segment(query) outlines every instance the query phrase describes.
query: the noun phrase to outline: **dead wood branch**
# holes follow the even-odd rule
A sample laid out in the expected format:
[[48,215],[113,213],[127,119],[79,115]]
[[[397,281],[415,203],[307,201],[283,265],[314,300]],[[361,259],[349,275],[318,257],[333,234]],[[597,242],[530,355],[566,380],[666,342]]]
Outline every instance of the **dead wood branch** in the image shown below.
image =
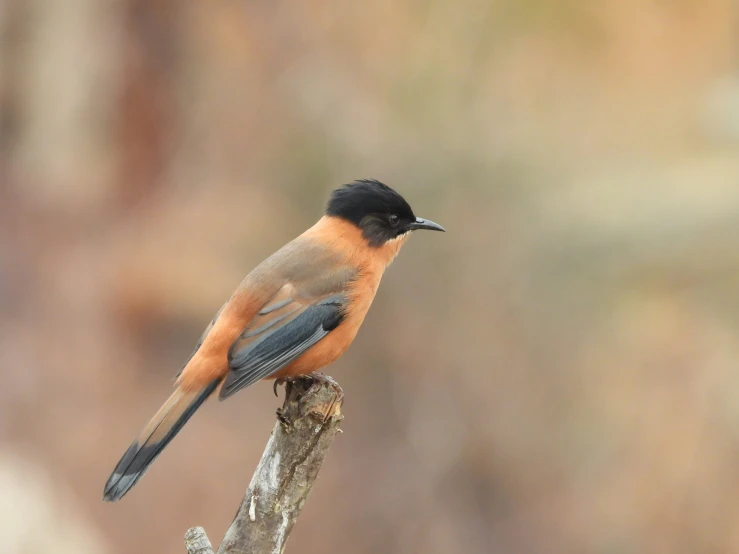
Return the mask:
[[[240,507],[216,554],[265,554],[282,553],[289,535],[306,501],[343,418],[340,411],[343,394],[338,384],[329,377],[322,376],[318,378],[302,377],[286,385],[286,397],[282,408],[278,410],[278,419]],[[212,554],[213,550],[203,528],[195,527],[187,531],[185,539],[188,554]]]

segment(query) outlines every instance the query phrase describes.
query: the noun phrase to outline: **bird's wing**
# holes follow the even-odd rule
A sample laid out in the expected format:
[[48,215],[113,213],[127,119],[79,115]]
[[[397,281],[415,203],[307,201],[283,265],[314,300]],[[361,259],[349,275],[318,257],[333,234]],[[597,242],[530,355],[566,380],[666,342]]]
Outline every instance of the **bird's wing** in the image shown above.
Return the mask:
[[348,302],[347,291],[357,272],[342,266],[335,258],[320,254],[315,250],[303,250],[297,257],[293,257],[281,270],[286,282],[260,309],[231,347],[228,354],[229,370],[220,392],[220,398],[224,399],[241,389],[275,373],[289,364],[326,336],[340,324],[344,317]]

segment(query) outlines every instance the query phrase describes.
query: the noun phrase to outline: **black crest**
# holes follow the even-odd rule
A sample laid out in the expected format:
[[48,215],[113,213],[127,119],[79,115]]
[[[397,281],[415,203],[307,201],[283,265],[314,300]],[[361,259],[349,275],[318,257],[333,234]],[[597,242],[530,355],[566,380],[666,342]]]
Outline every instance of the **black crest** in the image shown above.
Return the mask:
[[378,246],[410,230],[408,226],[417,220],[410,206],[402,196],[390,187],[376,180],[362,179],[346,185],[333,191],[326,208],[326,215],[339,217],[353,223],[361,229],[365,238],[374,246]]

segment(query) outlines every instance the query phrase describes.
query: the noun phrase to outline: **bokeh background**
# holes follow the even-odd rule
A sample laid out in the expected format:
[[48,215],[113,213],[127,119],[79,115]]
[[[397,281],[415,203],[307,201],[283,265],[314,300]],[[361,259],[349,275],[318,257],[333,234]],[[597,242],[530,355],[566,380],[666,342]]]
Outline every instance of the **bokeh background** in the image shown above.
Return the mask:
[[447,234],[417,233],[388,272],[362,331],[346,356],[328,370],[346,388],[345,423],[286,550],[293,553],[556,554],[739,553],[739,5],[733,0],[412,0],[407,2],[114,0],[2,0],[0,12],[0,553],[183,553],[182,535],[189,526],[204,525],[216,543],[230,523],[275,420],[271,384],[261,383],[226,403],[210,402],[198,413],[129,496],[115,506],[101,503],[103,483],[132,438],[168,395],[172,380],[206,323],[250,268],[316,220],[331,188],[359,177],[376,177],[400,189],[419,214],[446,225]]

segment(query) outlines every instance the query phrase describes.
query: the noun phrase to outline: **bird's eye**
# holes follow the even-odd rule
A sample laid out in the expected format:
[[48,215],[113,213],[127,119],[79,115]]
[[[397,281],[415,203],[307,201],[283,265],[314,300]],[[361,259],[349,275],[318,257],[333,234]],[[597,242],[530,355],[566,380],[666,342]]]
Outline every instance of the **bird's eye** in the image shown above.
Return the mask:
[[396,227],[397,226],[399,222],[399,217],[396,215],[394,214],[389,216],[389,222],[392,227]]

